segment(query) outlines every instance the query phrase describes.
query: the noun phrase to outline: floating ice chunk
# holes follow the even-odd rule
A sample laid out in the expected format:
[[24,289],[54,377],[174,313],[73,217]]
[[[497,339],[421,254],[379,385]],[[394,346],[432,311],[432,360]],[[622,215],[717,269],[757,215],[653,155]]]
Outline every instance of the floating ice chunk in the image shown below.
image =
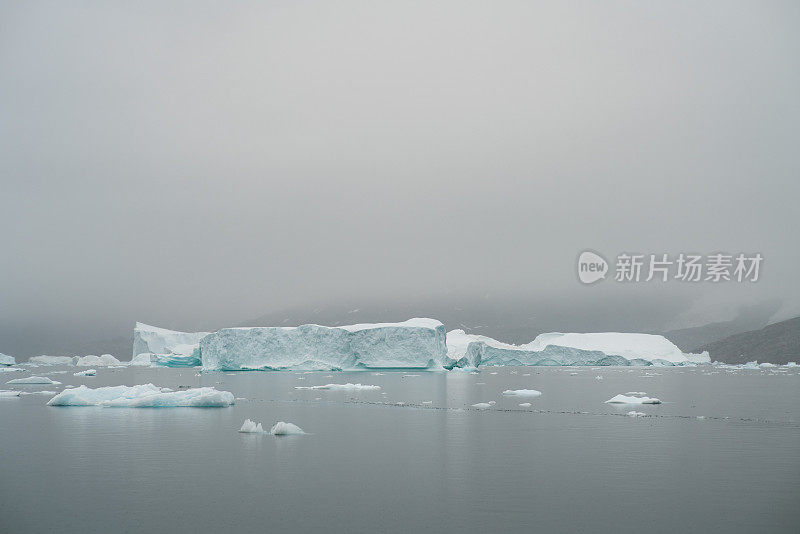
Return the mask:
[[305,434],[305,432],[298,426],[292,423],[282,422],[284,421],[278,421],[270,430],[270,434],[277,436],[288,435],[296,435]]
[[626,415],[630,417],[643,417],[647,415],[646,413],[642,412],[633,411],[629,411]]
[[239,431],[241,433],[264,433],[264,431],[261,423],[256,423],[249,418],[244,421],[242,426]]
[[768,362],[765,362],[758,365],[759,368],[771,368],[776,367],[776,365]]
[[86,370],[74,373],[73,376],[94,376],[97,374],[97,370],[93,369],[88,369]]
[[104,354],[100,356],[90,355],[79,357],[75,363],[76,366],[83,366],[87,367],[94,366],[112,366],[121,365],[121,362],[111,354]]
[[520,389],[518,390],[506,390],[501,393],[505,396],[512,396],[533,397],[537,397],[543,394],[539,391],[531,389]]
[[375,385],[363,385],[359,383],[354,384],[352,383],[348,383],[344,384],[331,384],[312,386],[295,386],[295,389],[302,390],[321,390],[344,391],[357,391],[380,390],[382,387]]
[[471,405],[472,407],[480,409],[486,409],[490,408],[496,404],[496,402],[494,401],[490,401],[488,402],[484,402],[478,403]]
[[0,398],[9,397],[18,397],[21,395],[21,391],[9,390],[0,390]]
[[446,355],[445,330],[441,322],[431,319],[416,318],[400,323],[363,324],[335,327],[312,325],[289,327],[226,328],[205,337],[199,342],[203,368],[217,370],[292,369],[316,369],[441,368],[449,362]]
[[22,390],[21,395],[54,395],[58,393],[55,391],[41,390],[43,391],[23,391]]
[[524,402],[526,403],[521,403],[517,405],[524,408],[528,408],[532,406],[533,405],[529,402]]
[[0,366],[12,366],[16,364],[16,361],[14,357],[0,353]]
[[10,380],[5,383],[9,384],[36,385],[45,384],[50,385],[56,385],[62,382],[54,381],[48,377],[34,376],[30,376],[32,377],[21,378]]
[[31,357],[28,361],[28,363],[39,365],[73,365],[76,359],[75,357],[65,356],[54,356],[42,355]]
[[53,406],[91,406],[124,407],[221,407],[234,404],[234,397],[232,393],[225,391],[219,391],[211,387],[205,387],[188,389],[172,392],[150,384],[131,386],[116,386],[102,387],[94,389],[82,386],[65,390],[51,399],[47,404]]
[[659,404],[662,402],[657,398],[652,398],[644,396],[640,397],[634,396],[630,396],[619,394],[604,402],[615,404]]
[[789,361],[785,366],[786,367],[798,367],[798,365],[797,363],[793,361]]
[[597,380],[603,380],[603,376],[602,375],[598,375],[594,378]]
[[5,372],[13,372],[24,371],[26,370],[22,368],[12,367],[0,366],[0,373]]

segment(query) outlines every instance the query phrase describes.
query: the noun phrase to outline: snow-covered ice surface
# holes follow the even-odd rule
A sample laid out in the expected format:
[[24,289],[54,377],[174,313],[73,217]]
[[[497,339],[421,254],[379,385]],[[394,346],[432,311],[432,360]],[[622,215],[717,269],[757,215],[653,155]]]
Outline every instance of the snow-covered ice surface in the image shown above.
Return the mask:
[[97,366],[117,366],[123,364],[111,354],[104,354],[100,356],[90,355],[77,358],[75,365],[78,366],[92,367]]
[[29,377],[14,379],[7,381],[6,384],[31,385],[56,385],[61,383],[57,381],[54,381],[48,377],[36,376],[31,376]]
[[27,363],[38,366],[45,365],[74,365],[77,358],[69,356],[57,356],[42,355],[36,356],[30,358]]
[[228,328],[209,334],[200,341],[200,351],[203,368],[207,370],[324,370],[395,368],[441,368],[447,364],[445,330],[441,322],[431,319],[416,318],[400,323],[361,324],[336,327],[319,326]]
[[645,396],[638,396],[618,394],[610,399],[606,400],[605,403],[616,404],[660,404],[661,400],[657,398],[653,398]]
[[222,407],[234,404],[234,395],[227,391],[219,391],[211,387],[194,388],[174,391],[149,384],[130,386],[114,386],[102,387],[94,389],[83,386],[67,389],[52,398],[47,404],[51,406],[93,406],[116,407],[131,407],[135,408],[150,407]]
[[453,330],[447,333],[447,344],[448,356],[456,365],[474,367],[531,365],[535,366],[656,365],[662,366],[689,365],[711,362],[708,354],[683,354],[679,348],[662,336],[636,333],[548,333],[537,336],[532,342],[522,345],[507,344],[488,337],[466,333],[462,330]]
[[344,391],[365,391],[380,390],[382,387],[375,385],[370,385],[355,383],[335,384],[331,383],[331,384],[312,386],[295,386],[295,389],[304,390],[321,390]]
[[14,357],[0,353],[0,366],[12,366],[16,364],[16,361]]

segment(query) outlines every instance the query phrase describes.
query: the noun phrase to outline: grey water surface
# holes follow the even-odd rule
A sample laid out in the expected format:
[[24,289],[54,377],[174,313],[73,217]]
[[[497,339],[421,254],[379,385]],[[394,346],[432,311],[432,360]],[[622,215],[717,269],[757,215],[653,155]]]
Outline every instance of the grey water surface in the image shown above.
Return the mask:
[[[0,389],[61,390],[65,384],[108,385],[211,386],[231,392],[239,399],[229,408],[118,408],[46,406],[49,394],[0,399],[0,532],[431,532],[800,532],[800,369],[729,370],[707,366],[695,368],[486,368],[478,372],[280,372],[198,373],[196,369],[98,368],[97,377],[73,377],[74,367],[37,367],[30,372],[0,373]],[[283,437],[237,432],[246,417],[269,426],[280,420],[297,424],[309,434]],[[639,390],[664,401],[661,405],[621,406],[603,403],[613,395]],[[354,392],[294,389],[303,386],[348,382],[379,385],[381,390]],[[60,386],[10,386],[5,381],[34,373],[65,383]],[[502,396],[506,389],[537,389],[544,394],[534,399]],[[472,403],[495,401],[486,411],[472,408]],[[646,413],[646,417],[627,417],[630,410]]]

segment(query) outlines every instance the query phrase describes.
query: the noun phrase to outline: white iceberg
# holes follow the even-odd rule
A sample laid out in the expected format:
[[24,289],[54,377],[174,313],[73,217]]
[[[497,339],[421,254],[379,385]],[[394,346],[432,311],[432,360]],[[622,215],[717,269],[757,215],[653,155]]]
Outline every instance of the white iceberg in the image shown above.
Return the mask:
[[264,433],[264,431],[261,423],[256,423],[248,418],[243,423],[243,424],[239,430],[240,433]]
[[84,366],[88,367],[95,366],[117,366],[121,365],[121,362],[111,354],[104,354],[100,356],[90,355],[77,358],[75,365],[78,366]]
[[505,365],[597,366],[620,365],[689,365],[711,362],[708,354],[684,354],[679,348],[662,336],[636,333],[553,333],[541,334],[528,344],[514,345],[501,342],[485,336],[467,334],[462,330],[454,330],[447,333],[448,357],[454,365],[471,367]]
[[0,390],[0,398],[7,397],[18,397],[21,395],[21,391],[11,390]]
[[83,386],[68,389],[63,391],[51,399],[47,404],[51,406],[88,406],[121,407],[222,407],[234,404],[234,397],[232,393],[225,391],[219,391],[211,387],[204,387],[173,391],[150,384],[131,386],[116,386],[102,387],[94,389]]
[[282,422],[284,421],[278,421],[270,430],[270,434],[277,436],[284,435],[296,435],[305,434],[305,432],[298,426],[292,423]]
[[631,411],[630,411],[626,413],[627,416],[632,417],[645,417],[647,414],[643,412]]
[[645,396],[631,396],[619,394],[604,402],[615,404],[659,404],[662,402],[657,398],[653,398]]
[[382,387],[375,385],[363,385],[359,383],[348,383],[344,384],[331,384],[312,386],[295,386],[295,389],[302,390],[321,390],[344,391],[359,391],[380,390]]
[[[208,332],[182,332],[165,329],[137,322],[134,331],[133,355],[132,356],[131,365],[149,365],[171,367],[184,367],[199,366],[201,362],[199,354],[199,343],[201,339],[208,335]],[[147,357],[140,356],[148,353]]]
[[5,383],[9,384],[32,385],[40,385],[44,384],[49,385],[56,385],[62,382],[54,381],[48,377],[34,376],[30,376],[32,377],[21,378],[10,380]]
[[543,394],[539,391],[531,389],[520,389],[518,390],[506,390],[501,393],[505,396],[510,396],[533,397],[537,397]]
[[36,365],[73,365],[76,359],[75,357],[67,356],[54,356],[42,355],[31,357],[28,361],[28,363]]
[[528,408],[532,406],[533,405],[529,402],[524,402],[526,403],[521,403],[517,405],[524,408]]
[[0,353],[0,366],[11,366],[16,365],[16,361],[14,357]]
[[487,402],[483,402],[470,405],[475,408],[482,409],[486,409],[490,408],[496,404],[496,402],[494,401],[491,401]]
[[74,373],[73,376],[79,376],[77,377],[84,376],[96,376],[97,372],[95,369],[88,369],[86,370]]
[[209,334],[200,341],[200,352],[203,368],[211,370],[297,369],[306,370],[322,369],[443,368],[449,361],[446,354],[446,333],[441,321],[418,318],[399,323],[362,324],[336,327],[319,326],[228,328]]

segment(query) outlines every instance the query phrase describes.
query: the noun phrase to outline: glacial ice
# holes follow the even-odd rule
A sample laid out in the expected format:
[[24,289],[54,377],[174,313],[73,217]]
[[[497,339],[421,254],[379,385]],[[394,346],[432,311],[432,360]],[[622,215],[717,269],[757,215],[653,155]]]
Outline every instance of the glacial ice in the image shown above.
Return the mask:
[[657,398],[653,398],[645,396],[631,396],[619,394],[604,402],[615,404],[659,404],[662,402]]
[[531,389],[520,389],[518,390],[506,390],[501,393],[505,396],[510,396],[533,397],[537,397],[543,394],[539,391]]
[[264,433],[264,431],[261,423],[256,423],[248,418],[243,423],[239,431],[241,433]]
[[296,435],[305,434],[305,432],[298,426],[292,423],[282,422],[284,421],[280,421],[270,428],[270,434],[277,436],[284,435]]
[[54,381],[47,377],[35,376],[30,376],[32,377],[21,378],[10,380],[5,383],[8,384],[35,385],[40,385],[44,384],[49,385],[56,385],[61,383],[57,381]]
[[16,361],[14,357],[0,353],[0,366],[11,366],[16,365]]
[[11,390],[0,390],[0,398],[7,397],[18,397],[21,395],[21,391]]
[[501,342],[485,336],[468,334],[461,330],[453,330],[447,333],[448,358],[457,366],[538,365],[568,366],[573,365],[589,366],[628,365],[688,365],[711,362],[707,352],[699,355],[682,353],[679,348],[662,336],[646,334],[626,333],[550,333],[538,335],[530,344],[514,345]]
[[86,370],[74,373],[73,372],[73,376],[79,376],[77,377],[84,376],[96,376],[97,372],[95,369],[88,369]]
[[36,356],[29,358],[28,363],[36,365],[74,365],[76,358],[68,356],[54,356],[42,355],[40,356]]
[[131,386],[114,386],[102,387],[94,389],[82,386],[65,390],[52,398],[47,404],[51,406],[92,406],[115,407],[222,407],[234,404],[234,397],[232,393],[225,391],[219,391],[212,387],[202,387],[176,391],[172,391],[149,384]]
[[121,365],[121,362],[111,354],[104,354],[100,356],[90,355],[77,358],[75,365],[78,366],[114,366]]
[[[133,355],[132,356],[131,365],[148,365],[170,367],[186,367],[197,366],[201,364],[199,353],[199,343],[201,339],[208,335],[208,332],[186,332],[174,331],[152,326],[137,322],[134,331]],[[149,354],[149,357],[141,357],[142,354]]]
[[344,391],[359,391],[380,390],[382,387],[375,385],[363,385],[359,383],[354,384],[352,383],[348,383],[344,384],[331,384],[312,386],[295,386],[295,389],[302,390],[321,390]]
[[395,368],[442,368],[449,363],[446,353],[445,328],[438,320],[417,318],[400,323],[363,324],[335,327],[320,326],[228,328],[209,334],[200,341],[200,353],[204,370],[300,369],[305,370],[325,369],[329,370]]

